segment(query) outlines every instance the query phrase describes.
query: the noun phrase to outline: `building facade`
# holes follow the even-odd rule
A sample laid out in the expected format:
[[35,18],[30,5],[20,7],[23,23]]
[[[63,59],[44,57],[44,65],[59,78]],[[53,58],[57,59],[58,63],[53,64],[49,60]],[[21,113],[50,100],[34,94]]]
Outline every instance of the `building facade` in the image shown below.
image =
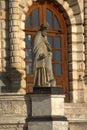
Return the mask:
[[49,24],[48,35],[48,39],[51,45],[53,53],[53,67],[55,78],[57,82],[57,86],[63,87],[65,94],[65,101],[64,105],[65,115],[69,122],[69,130],[86,130],[87,128],[87,69],[87,52],[86,54],[87,48],[87,0],[0,0],[0,130],[5,130],[3,129],[10,130],[21,129],[27,130],[27,124],[26,119],[27,115],[31,114],[31,102],[28,93],[33,91],[33,85],[34,79],[33,81],[32,66],[32,43],[34,34],[39,30],[39,27],[42,23],[47,21]]

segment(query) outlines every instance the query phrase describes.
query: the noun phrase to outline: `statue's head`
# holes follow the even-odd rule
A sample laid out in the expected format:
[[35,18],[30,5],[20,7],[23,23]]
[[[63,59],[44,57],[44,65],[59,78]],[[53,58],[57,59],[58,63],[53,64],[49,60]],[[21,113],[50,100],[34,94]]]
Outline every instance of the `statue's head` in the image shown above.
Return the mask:
[[49,26],[48,22],[44,22],[46,23],[41,24],[40,29],[43,30],[47,30]]
[[41,24],[40,29],[42,33],[43,36],[46,36],[47,34],[47,30],[49,26],[49,25],[46,21],[46,23]]

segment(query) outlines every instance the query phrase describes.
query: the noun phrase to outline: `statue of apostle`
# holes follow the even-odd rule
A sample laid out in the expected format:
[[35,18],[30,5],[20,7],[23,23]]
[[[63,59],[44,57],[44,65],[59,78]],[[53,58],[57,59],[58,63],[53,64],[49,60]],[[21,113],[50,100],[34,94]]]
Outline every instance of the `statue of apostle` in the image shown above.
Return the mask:
[[34,81],[34,87],[47,87],[56,86],[56,83],[53,75],[52,66],[52,50],[47,39],[47,33],[48,23],[45,23],[40,26],[40,30],[36,33],[34,38],[32,51],[33,53],[33,65]]

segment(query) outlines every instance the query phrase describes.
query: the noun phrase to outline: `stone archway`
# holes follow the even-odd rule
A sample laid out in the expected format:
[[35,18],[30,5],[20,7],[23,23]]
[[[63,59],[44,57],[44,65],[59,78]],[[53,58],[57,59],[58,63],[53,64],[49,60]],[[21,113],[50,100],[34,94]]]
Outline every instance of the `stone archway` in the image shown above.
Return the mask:
[[[84,73],[84,49],[83,41],[84,43],[83,32],[83,25],[82,10],[80,10],[80,7],[78,2],[77,1],[73,2],[67,2],[63,0],[54,1],[57,2],[59,4],[59,8],[60,8],[65,18],[68,28],[68,43],[69,49],[69,64],[68,62],[69,68],[69,82],[71,97],[71,101],[76,102],[78,102],[78,96],[80,96],[79,93],[83,92],[83,87],[82,87],[80,92],[79,85],[79,76],[83,77]],[[31,0],[26,1],[22,0],[23,1],[19,2],[20,10],[20,20],[21,18],[20,25],[20,30],[21,42],[22,50],[21,50],[23,55],[22,56],[22,64],[24,65],[23,68],[25,68],[24,58],[25,58],[24,52],[23,49],[25,48],[24,43],[25,34],[24,33],[25,23],[24,23],[27,11],[28,11],[30,7],[33,3],[33,1]],[[75,12],[75,8],[78,7],[78,14],[76,10],[76,14]],[[81,79],[81,82],[84,86],[83,80],[84,79]],[[82,70],[79,69],[82,67]],[[24,79],[26,76],[25,74]],[[22,82],[24,81],[23,79]],[[82,100],[84,100],[83,98]]]

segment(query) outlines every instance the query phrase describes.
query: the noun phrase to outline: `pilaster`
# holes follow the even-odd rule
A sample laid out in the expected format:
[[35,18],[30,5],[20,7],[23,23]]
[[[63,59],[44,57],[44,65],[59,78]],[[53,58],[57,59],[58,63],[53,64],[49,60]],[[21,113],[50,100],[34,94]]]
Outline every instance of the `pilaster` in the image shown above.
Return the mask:
[[85,42],[85,75],[84,79],[85,83],[85,100],[87,103],[87,0],[84,0],[84,28]]
[[[0,21],[0,85],[2,81],[1,80],[1,73],[2,69],[1,60],[1,18]],[[0,93],[1,91],[1,84],[0,86]]]
[[19,89],[21,85],[21,79],[22,75],[21,68],[21,62],[20,47],[20,36],[19,23],[20,25],[19,20],[19,0],[16,0],[12,1],[14,0],[9,0],[9,29],[10,45],[10,65],[9,74],[8,74],[11,80],[11,87],[14,89],[12,90],[17,92]]
[[4,0],[0,0],[0,81],[1,93],[3,88],[4,89],[6,86],[6,89],[9,83],[8,79],[7,78],[7,74],[6,76],[7,72],[6,74],[9,64],[9,40],[8,25],[8,2]]

